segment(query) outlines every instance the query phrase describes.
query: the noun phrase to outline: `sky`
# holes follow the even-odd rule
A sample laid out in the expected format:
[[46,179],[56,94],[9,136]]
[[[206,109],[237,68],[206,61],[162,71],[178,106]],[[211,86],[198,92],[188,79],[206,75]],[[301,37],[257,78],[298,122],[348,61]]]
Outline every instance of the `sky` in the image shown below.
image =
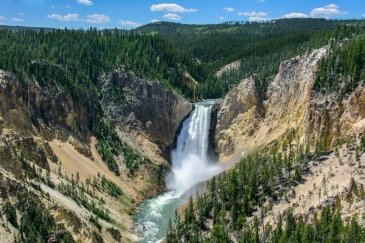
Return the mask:
[[169,1],[145,0],[0,0],[0,25],[14,25],[40,27],[66,28],[87,28],[91,27],[104,28],[133,28],[156,21],[168,21],[192,24],[206,24],[219,23],[227,21],[263,21],[272,19],[301,17],[302,18],[317,18],[321,17],[335,19],[354,19],[365,18],[365,0],[243,0],[173,0]]

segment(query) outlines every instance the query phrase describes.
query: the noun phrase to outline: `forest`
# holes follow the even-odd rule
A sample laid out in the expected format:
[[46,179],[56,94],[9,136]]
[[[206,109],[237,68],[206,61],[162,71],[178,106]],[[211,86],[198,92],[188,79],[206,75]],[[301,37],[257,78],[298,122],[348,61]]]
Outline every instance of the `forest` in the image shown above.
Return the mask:
[[[173,23],[155,23],[137,28],[137,32],[158,34],[164,37],[179,51],[203,67],[210,76],[207,81],[197,76],[200,83],[200,93],[202,97],[221,97],[233,86],[247,76],[254,75],[260,80],[259,85],[260,92],[264,95],[269,82],[276,73],[281,62],[292,57],[323,46],[329,43],[330,39],[341,40],[364,31],[364,21],[350,20],[343,21],[337,20],[313,19],[280,19],[263,23],[251,22],[230,22],[214,25],[185,25]],[[227,72],[218,78],[212,75],[222,67],[237,60],[241,62],[240,67]]]
[[332,43],[331,53],[330,53],[329,57],[325,58],[320,62],[316,80],[315,81],[314,86],[315,90],[326,93],[337,92],[343,96],[354,91],[358,86],[359,82],[365,79],[365,34],[361,34],[349,39],[339,42]]
[[[206,185],[207,190],[197,195],[194,199],[191,197],[182,217],[176,212],[174,222],[170,221],[169,228],[166,238],[167,242],[230,242],[235,239],[241,242],[363,242],[365,238],[365,227],[357,222],[354,216],[350,222],[345,222],[340,216],[341,205],[339,200],[332,206],[324,207],[320,216],[315,215],[313,219],[295,218],[291,209],[281,216],[275,228],[262,222],[262,218],[270,212],[270,208],[281,199],[290,197],[293,193],[293,188],[302,182],[304,175],[308,174],[309,161],[318,160],[328,152],[319,140],[311,150],[308,146],[295,145],[293,140],[289,139],[280,150],[277,143],[244,158],[232,169],[212,178]],[[349,201],[355,196],[365,201],[365,186],[352,179],[350,188],[346,197]],[[356,146],[356,151],[365,152],[365,143]],[[354,146],[348,140],[346,146]],[[365,142],[365,134],[361,139]]]
[[[232,22],[216,25],[184,25],[169,23],[157,23],[144,26],[134,31],[104,30],[18,29],[6,28],[0,29],[0,69],[14,73],[23,84],[31,80],[36,81],[42,86],[59,85],[79,103],[90,102],[92,96],[98,113],[90,130],[94,132],[98,140],[97,148],[110,170],[118,174],[118,166],[113,157],[124,154],[126,166],[130,175],[145,161],[143,157],[120,141],[111,123],[106,119],[100,106],[100,76],[118,67],[144,78],[160,80],[168,89],[172,89],[192,100],[221,97],[244,77],[254,75],[258,78],[261,95],[265,96],[266,89],[281,61],[330,43],[330,56],[321,61],[313,90],[325,93],[339,91],[344,95],[354,90],[365,77],[365,47],[364,22],[316,19],[294,20],[271,21],[266,23],[242,23]],[[255,213],[265,202],[272,201],[291,193],[291,189],[301,181],[308,168],[308,161],[317,159],[326,152],[318,141],[313,152],[303,146],[295,146],[289,143],[284,151],[280,151],[275,147],[249,156],[241,160],[235,168],[213,178],[207,185],[208,190],[190,201],[182,218],[177,214],[166,237],[167,242],[229,242],[232,235],[241,242],[360,242],[365,240],[365,229],[354,220],[345,223],[339,216],[338,208],[324,208],[319,216],[310,221],[295,218],[290,210],[275,228],[265,228]],[[8,220],[21,229],[23,239],[31,242],[40,235],[44,236],[50,232],[43,231],[44,223],[54,225],[53,221],[40,214],[40,210],[32,210],[18,224],[13,209],[10,204],[6,209]],[[124,193],[112,183],[101,178],[101,188],[114,197],[121,197]],[[224,74],[220,78],[214,75],[221,67],[239,59],[242,65],[237,69]],[[182,82],[183,72],[189,72],[198,83],[198,93]],[[101,218],[109,220],[108,214],[84,199],[82,203]],[[60,186],[59,190],[72,196],[78,195],[72,183]],[[352,193],[361,198],[365,197],[363,185],[354,184]],[[29,198],[24,203],[24,212],[33,207],[36,203]],[[34,228],[29,228],[28,222],[37,219]],[[365,151],[365,141],[359,149]],[[263,226],[263,234],[258,234]],[[92,219],[97,226],[98,220]]]

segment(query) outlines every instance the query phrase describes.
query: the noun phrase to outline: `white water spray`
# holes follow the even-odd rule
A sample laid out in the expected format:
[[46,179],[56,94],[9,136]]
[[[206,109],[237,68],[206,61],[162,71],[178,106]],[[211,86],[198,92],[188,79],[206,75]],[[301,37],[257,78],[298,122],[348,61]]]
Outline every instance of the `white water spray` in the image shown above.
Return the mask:
[[220,166],[209,160],[208,152],[209,142],[209,136],[212,101],[208,101],[195,104],[195,108],[184,122],[178,137],[176,149],[171,153],[172,161],[172,172],[167,176],[166,185],[170,192],[168,192],[145,202],[138,210],[135,219],[136,227],[136,231],[142,235],[140,242],[160,242],[166,234],[169,218],[174,218],[174,213],[176,208],[187,201],[187,196],[183,194],[198,184],[209,179],[223,170]]
[[175,191],[178,194],[182,194],[199,183],[209,179],[220,171],[220,167],[209,161],[208,151],[210,123],[212,102],[197,103],[193,112],[191,113],[189,118],[185,121],[178,137],[176,149],[172,153],[172,172],[167,178],[166,182],[168,189]]

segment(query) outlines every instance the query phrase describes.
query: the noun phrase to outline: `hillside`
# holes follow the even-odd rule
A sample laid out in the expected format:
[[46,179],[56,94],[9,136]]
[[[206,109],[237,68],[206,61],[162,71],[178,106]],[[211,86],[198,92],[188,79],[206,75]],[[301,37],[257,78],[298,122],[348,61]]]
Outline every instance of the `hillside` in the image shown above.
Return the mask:
[[240,161],[230,169],[209,181],[200,195],[190,201],[183,213],[171,226],[167,238],[167,242],[316,242],[363,242],[365,238],[364,221],[365,217],[364,168],[365,141],[364,84],[364,62],[362,56],[363,34],[346,40],[332,43],[324,47],[282,62],[277,73],[268,86],[266,99],[259,95],[258,81],[253,77],[243,79],[239,85],[232,89],[222,101],[218,112],[216,136],[216,148],[221,157],[221,161]]
[[[190,25],[162,22],[148,24],[131,31],[114,29],[53,29],[0,26],[0,242],[40,242],[56,240],[60,242],[136,242],[140,240],[160,239],[168,227],[167,242],[365,242],[365,170],[365,26],[363,20],[282,19],[263,23],[231,22],[214,25]],[[136,222],[134,216],[142,211],[140,219],[157,218],[151,229],[151,222]],[[195,196],[177,210],[169,225],[167,215],[174,215],[174,209],[186,200],[191,193]],[[220,99],[196,102],[211,97]]]
[[[255,75],[260,81],[260,90],[265,93],[269,80],[278,70],[279,63],[296,55],[302,54],[308,50],[319,48],[327,44],[331,37],[341,39],[364,30],[363,21],[347,20],[342,21],[336,20],[314,19],[280,19],[264,23],[250,22],[228,22],[223,24],[207,25],[188,25],[164,22],[152,23],[136,29],[137,32],[157,34],[167,39],[174,47],[188,58],[203,66],[209,77],[195,77],[202,82],[200,86],[200,92],[203,97],[220,97],[224,95],[243,78]],[[213,76],[219,69],[226,65],[238,61],[242,63],[239,67],[222,74],[217,78]]]
[[[0,58],[0,142],[0,198],[1,212],[0,241],[13,242],[34,242],[55,237],[60,242],[102,242],[137,241],[131,216],[142,201],[165,190],[164,178],[169,169],[168,158],[175,134],[181,122],[193,107],[181,96],[183,86],[187,93],[189,89],[180,82],[187,74],[176,61],[176,56],[165,41],[157,37],[137,36],[115,32],[99,32],[95,30],[56,30],[50,31],[23,29],[15,30],[1,29],[0,47],[2,54]],[[157,63],[160,58],[164,64]]]

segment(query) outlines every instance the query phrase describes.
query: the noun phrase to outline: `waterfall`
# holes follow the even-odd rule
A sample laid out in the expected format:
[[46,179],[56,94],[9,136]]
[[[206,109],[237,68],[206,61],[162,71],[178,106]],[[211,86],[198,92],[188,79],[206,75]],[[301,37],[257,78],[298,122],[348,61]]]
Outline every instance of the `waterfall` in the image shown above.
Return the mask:
[[166,182],[168,189],[175,191],[177,193],[183,193],[195,185],[203,181],[207,180],[213,175],[219,172],[219,167],[213,164],[208,158],[208,152],[210,123],[212,102],[195,103],[195,108],[190,115],[189,118],[185,120],[182,128],[177,140],[177,144],[176,149],[172,151],[172,172],[167,178]]
[[178,136],[177,141],[176,148],[172,151],[171,156],[172,172],[167,176],[166,185],[169,191],[157,197],[151,199],[142,204],[135,216],[136,231],[142,235],[141,242],[159,242],[165,236],[169,219],[174,217],[174,213],[176,208],[187,201],[187,197],[183,194],[199,183],[208,180],[214,175],[220,172],[222,168],[208,159],[209,133],[210,127],[211,109],[214,101],[206,101],[204,102],[196,103],[194,109],[189,116],[184,122],[181,130]]

